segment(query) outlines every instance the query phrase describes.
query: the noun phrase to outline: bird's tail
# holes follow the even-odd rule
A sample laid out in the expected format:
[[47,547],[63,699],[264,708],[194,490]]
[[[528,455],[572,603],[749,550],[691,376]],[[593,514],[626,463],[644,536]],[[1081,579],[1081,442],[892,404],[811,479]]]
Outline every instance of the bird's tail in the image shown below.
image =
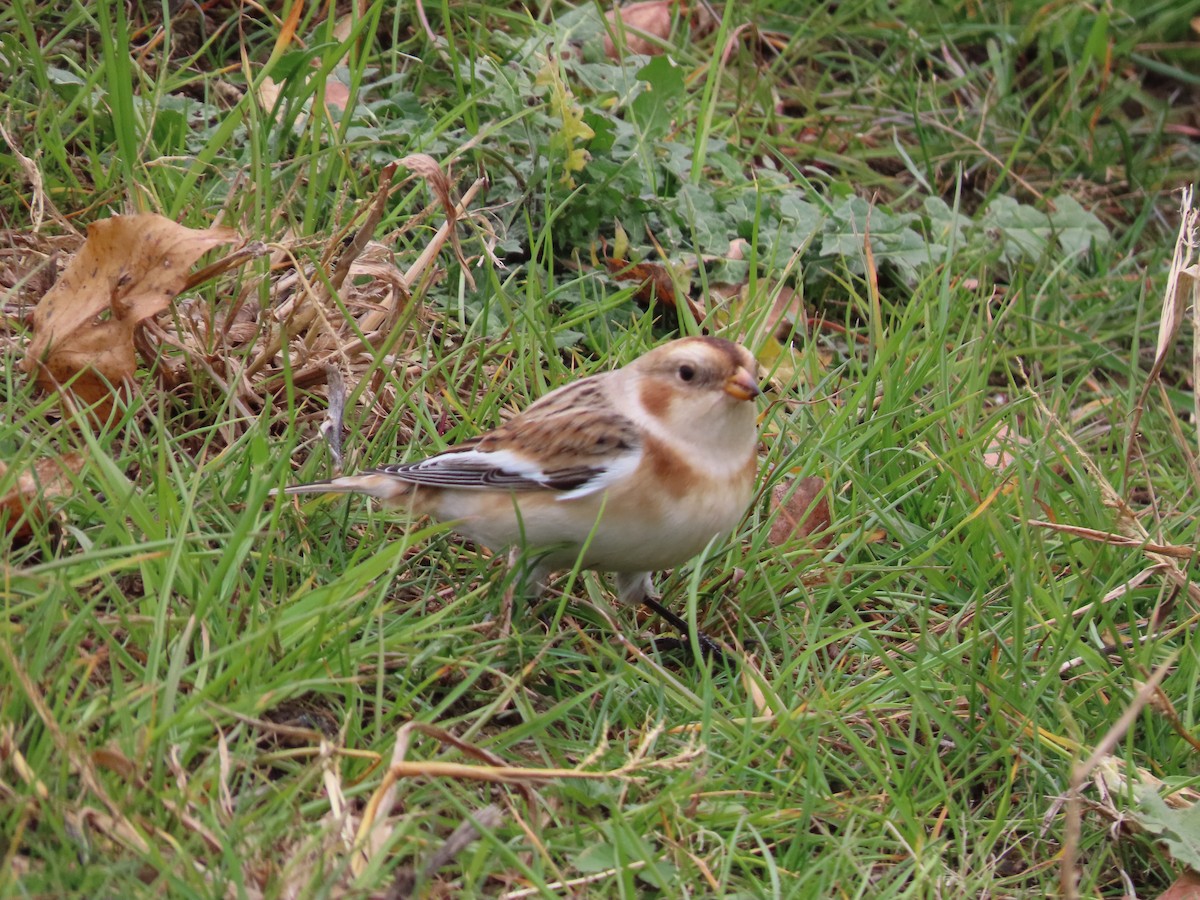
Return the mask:
[[365,473],[352,476],[345,476],[324,481],[289,486],[282,489],[274,489],[270,491],[270,496],[318,493],[359,493],[369,495],[384,501],[394,503],[412,494],[414,486],[393,476],[380,473]]

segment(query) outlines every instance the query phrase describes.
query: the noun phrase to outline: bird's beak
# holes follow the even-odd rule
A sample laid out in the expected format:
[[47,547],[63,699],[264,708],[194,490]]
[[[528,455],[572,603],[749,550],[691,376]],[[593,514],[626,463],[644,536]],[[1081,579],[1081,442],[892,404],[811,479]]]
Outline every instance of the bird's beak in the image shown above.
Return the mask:
[[753,375],[744,368],[738,368],[736,372],[724,382],[723,391],[738,400],[745,401],[751,400],[762,393]]

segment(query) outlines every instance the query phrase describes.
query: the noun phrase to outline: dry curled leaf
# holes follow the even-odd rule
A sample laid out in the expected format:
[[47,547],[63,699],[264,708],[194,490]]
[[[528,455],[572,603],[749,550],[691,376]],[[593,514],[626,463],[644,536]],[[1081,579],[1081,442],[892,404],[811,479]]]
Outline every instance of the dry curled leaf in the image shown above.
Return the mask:
[[1159,895],[1158,900],[1200,900],[1200,875],[1192,870],[1184,868],[1176,879],[1163,893]]
[[137,782],[139,774],[137,765],[119,749],[113,746],[97,748],[91,751],[91,761],[98,769],[105,769],[115,773],[123,778],[128,782]]
[[[31,470],[21,472],[14,486],[0,496],[0,528],[5,529],[13,539],[24,539],[32,533],[31,519],[46,514],[46,501],[52,498],[71,494],[72,482],[70,475],[81,471],[85,463],[81,454],[71,453],[62,457],[42,459],[36,462]],[[0,479],[6,474],[7,467],[0,463]]]
[[[795,336],[798,326],[803,327],[807,319],[801,293],[788,285],[780,284],[764,289],[762,285],[757,293],[752,294],[748,283],[734,284],[715,282],[709,285],[710,295],[731,310],[730,319],[737,321],[751,320],[755,325],[743,335],[744,342],[751,346],[757,346],[768,336],[780,343],[789,343]],[[764,315],[761,311],[769,302],[770,310]]]
[[206,251],[235,239],[235,232],[226,228],[190,229],[153,213],[100,220],[89,227],[86,242],[54,286],[45,294],[32,314],[33,338],[21,367],[34,375],[40,388],[52,392],[72,381],[70,392],[88,404],[108,398],[111,386],[132,377],[135,367],[134,329],[141,321],[167,308],[176,294],[186,286],[191,265]]
[[798,325],[802,325],[806,319],[802,298],[799,292],[786,285],[781,285],[773,303],[765,324],[775,339],[783,343],[791,340]]
[[[274,113],[276,121],[281,123],[287,120],[289,113],[279,102],[287,87],[286,82],[279,82],[267,75],[260,82],[254,93],[259,106],[266,114]],[[351,99],[349,86],[331,75],[325,77],[323,88],[323,101],[326,109],[335,110],[341,113],[347,109]],[[307,112],[301,112],[298,117],[298,123],[307,122]],[[319,61],[314,61],[314,67],[319,66]],[[318,74],[312,77],[322,77]]]
[[1002,424],[997,429],[983,455],[984,463],[988,468],[1002,473],[1015,463],[1017,453],[1021,447],[1027,446],[1030,442],[1006,424]]
[[455,225],[460,214],[451,192],[453,178],[448,164],[444,171],[435,159],[426,154],[419,153],[406,156],[398,161],[399,165],[404,166],[424,180],[445,214],[449,239],[455,255],[461,267],[461,273],[471,288],[474,289],[474,280],[470,273],[470,267],[460,243]]
[[351,96],[349,86],[331,77],[326,82],[324,90],[324,101],[326,108],[345,111],[349,105]]
[[420,177],[424,180],[448,216],[454,216],[456,211],[455,204],[450,194],[451,184],[451,177],[434,158],[427,154],[420,153],[409,155],[399,160],[399,164]]
[[629,263],[621,259],[605,258],[604,263],[616,280],[636,282],[640,284],[635,293],[638,300],[648,305],[659,303],[671,307],[677,306],[677,298],[675,285],[670,272],[665,265],[647,262]]
[[[778,547],[788,544],[807,543],[816,550],[828,546],[831,538],[827,532],[832,522],[829,502],[824,494],[825,480],[819,477],[805,477],[793,488],[793,482],[787,481],[776,485],[772,493],[772,509],[776,512],[769,535],[769,544]],[[810,540],[813,534],[819,534],[817,538]]]
[[[255,91],[255,96],[261,109],[265,112],[270,113],[274,110],[279,99],[282,94],[284,85],[267,75],[259,83]],[[276,119],[283,117],[280,112]]]
[[615,60],[621,55],[616,44],[622,44],[621,51],[627,50],[636,54],[657,55],[663,53],[663,45],[670,36],[672,21],[672,9],[676,4],[675,0],[650,0],[613,8],[606,14],[609,24],[608,32],[605,37],[605,55]]

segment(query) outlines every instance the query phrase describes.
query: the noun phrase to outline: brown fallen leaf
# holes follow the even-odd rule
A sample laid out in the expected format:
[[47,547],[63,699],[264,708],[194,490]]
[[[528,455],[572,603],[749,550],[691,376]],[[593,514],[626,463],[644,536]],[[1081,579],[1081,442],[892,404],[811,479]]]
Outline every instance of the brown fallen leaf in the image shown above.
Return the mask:
[[[602,249],[599,258],[616,280],[640,283],[633,296],[640,302],[648,306],[657,304],[678,309],[680,305],[686,306],[695,321],[700,322],[706,318],[705,309],[683,291],[676,291],[677,283],[687,284],[687,274],[691,265],[672,263],[668,250],[650,233],[649,237],[658,257],[658,262],[627,260],[629,245],[628,237],[621,224],[617,221],[612,248],[602,237],[599,243]],[[597,254],[593,249],[593,262],[597,261]]]
[[[604,46],[606,57],[613,59],[619,58],[626,49],[632,53],[650,55],[658,55],[664,52],[663,45],[670,36],[673,7],[677,5],[675,0],[650,0],[613,8],[607,13],[608,31],[605,37]],[[616,46],[622,44],[620,53]]]
[[95,749],[91,751],[91,760],[96,767],[109,770],[124,778],[127,782],[137,782],[139,778],[137,765],[116,747],[110,746]]
[[206,251],[235,239],[235,232],[227,228],[189,229],[154,213],[115,217],[90,224],[86,242],[53,287],[45,294],[32,314],[33,336],[21,369],[34,375],[41,389],[58,392],[69,381],[71,393],[89,405],[110,397],[110,387],[132,377],[135,367],[134,329],[141,321],[167,308],[174,297],[187,284],[190,266]]
[[659,303],[669,307],[676,306],[676,292],[674,282],[666,266],[650,262],[629,263],[622,260],[605,257],[603,262],[616,280],[636,282],[640,284],[634,295],[641,302],[648,305]]
[[1007,494],[1014,490],[1017,484],[1017,480],[1014,467],[1020,456],[1024,453],[1031,442],[1007,424],[1001,424],[994,434],[983,455],[983,461],[985,465],[1003,479],[1001,492]]
[[[742,339],[749,346],[756,346],[769,337],[782,344],[790,342],[798,331],[802,334],[808,322],[801,293],[785,284],[778,284],[773,288],[767,288],[760,284],[760,292],[752,296],[747,283],[735,284],[716,282],[709,284],[709,295],[731,310],[730,318],[740,321],[751,320],[754,327],[742,334]],[[759,311],[766,303],[770,302],[770,310],[764,315]]]
[[[832,522],[829,502],[824,494],[825,480],[819,477],[805,477],[793,488],[793,481],[784,481],[775,486],[772,493],[772,509],[776,512],[768,540],[771,546],[779,547],[787,544],[806,543],[815,549],[822,549],[828,546],[831,540],[828,530]],[[816,539],[808,540],[813,534],[820,534]]]
[[[261,109],[265,112],[270,113],[275,110],[276,104],[283,91],[283,85],[269,76],[265,76],[259,84],[255,92],[255,96]],[[277,121],[281,114],[277,113]]]
[[326,82],[325,86],[324,101],[326,108],[344,112],[350,103],[350,90],[349,86],[331,76]]
[[[268,114],[274,112],[276,120],[281,123],[286,120],[288,113],[283,107],[277,107],[278,100],[286,88],[286,83],[277,81],[269,76],[265,76],[257,87],[255,95],[261,109]],[[331,74],[325,78],[323,89],[324,108],[344,113],[350,102],[350,87]],[[308,114],[302,111],[297,118],[298,123],[306,123]],[[313,60],[313,68],[319,68],[320,60]]]
[[1200,900],[1200,875],[1190,869],[1185,868],[1176,879],[1163,893],[1159,895],[1158,900]]
[[[0,527],[4,528],[14,540],[23,540],[31,535],[33,526],[31,519],[43,517],[47,512],[46,501],[55,497],[69,495],[72,491],[71,474],[80,472],[85,464],[82,454],[72,453],[59,458],[45,458],[37,461],[31,470],[25,471],[18,475],[16,485],[0,496]],[[0,479],[6,474],[7,467],[0,462]]]
[[826,371],[834,364],[834,354],[830,349],[822,348],[801,350],[790,342],[782,343],[772,336],[757,338],[758,346],[756,357],[762,370],[768,373],[771,382],[779,391],[793,391],[801,384],[808,382],[813,371]]
[[798,326],[803,326],[805,319],[805,311],[801,294],[787,285],[781,285],[765,324],[777,341],[783,343],[791,340]]

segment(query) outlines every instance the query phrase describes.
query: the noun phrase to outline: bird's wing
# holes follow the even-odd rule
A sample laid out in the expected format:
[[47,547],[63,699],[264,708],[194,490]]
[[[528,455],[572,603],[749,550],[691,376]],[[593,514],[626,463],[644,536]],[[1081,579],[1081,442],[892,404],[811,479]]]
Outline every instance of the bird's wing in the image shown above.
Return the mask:
[[563,500],[589,495],[634,472],[642,456],[642,441],[639,427],[605,401],[593,379],[587,379],[553,392],[499,428],[421,461],[381,467],[372,471],[415,484],[462,489],[527,491],[552,490]]

